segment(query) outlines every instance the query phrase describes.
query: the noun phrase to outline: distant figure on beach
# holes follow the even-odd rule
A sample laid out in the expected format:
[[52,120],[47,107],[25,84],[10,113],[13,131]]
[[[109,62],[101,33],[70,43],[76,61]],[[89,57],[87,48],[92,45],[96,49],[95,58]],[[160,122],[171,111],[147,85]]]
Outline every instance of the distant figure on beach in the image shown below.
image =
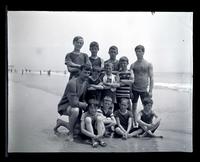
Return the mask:
[[[132,100],[132,109],[134,117],[134,123],[133,121],[134,127],[137,127],[136,117],[137,111],[136,112],[137,106],[137,104],[139,96],[140,96],[142,103],[143,103],[144,98],[147,96],[152,97],[153,83],[154,83],[153,76],[153,68],[152,64],[148,62],[143,58],[145,50],[144,46],[140,45],[139,45],[135,47],[136,57],[137,55],[137,61],[136,61],[130,66],[130,70],[132,70],[134,75],[134,82],[132,88],[133,97]],[[149,85],[149,89],[148,87]]]
[[109,52],[108,52],[110,56],[110,59],[106,60],[104,63],[104,67],[105,65],[105,64],[110,63],[114,64],[113,65],[112,73],[115,74],[119,71],[119,62],[116,58],[116,57],[118,53],[118,48],[116,46],[112,46],[109,48]]
[[[153,101],[150,97],[146,97],[145,99],[144,97],[143,104],[143,110],[142,110],[138,113],[138,117],[137,121],[139,124],[139,128],[142,129],[142,133],[137,137],[155,137],[162,138],[162,136],[156,136],[154,133],[159,126],[160,124],[161,119],[157,116],[157,115],[152,109]],[[156,120],[152,120],[155,118],[156,118]]]
[[92,65],[92,67],[96,66],[102,68],[103,68],[104,64],[104,60],[97,55],[97,54],[99,50],[99,44],[96,42],[94,41],[90,43],[90,48],[89,48],[91,52],[91,57],[90,55],[89,59]]
[[88,105],[85,101],[85,93],[88,86],[88,82],[86,81],[89,76],[91,68],[91,66],[90,66],[86,64],[80,66],[80,74],[77,78],[73,78],[70,80],[69,81],[67,85],[63,96],[61,100],[58,105],[58,112],[62,117],[62,115],[66,115],[69,116],[69,123],[68,123],[63,120],[58,118],[57,121],[57,123],[54,129],[55,134],[56,133],[59,133],[57,129],[61,126],[63,126],[70,130],[69,131],[67,140],[72,141],[73,141],[74,137],[74,133],[75,127],[76,124],[80,124],[80,119],[82,111],[86,110],[87,105]]
[[79,74],[80,69],[81,65],[86,64],[87,64],[91,66],[91,63],[90,63],[88,55],[85,53],[80,52],[80,50],[82,47],[84,43],[84,41],[82,37],[80,36],[76,36],[73,40],[74,50],[66,55],[65,60],[65,65],[66,65],[68,70],[70,73],[70,75],[69,80],[73,78],[73,77],[77,77]]
[[[88,136],[92,141],[92,146],[94,147],[98,147],[98,145],[100,145],[104,147],[107,145],[102,139],[105,131],[105,128],[102,117],[102,114],[97,112],[98,104],[97,100],[93,98],[91,98],[88,102],[88,104],[87,111],[82,114],[81,119],[81,132],[86,136],[86,140]],[[83,135],[82,137],[84,137]]]
[[120,84],[120,88],[119,86],[116,90],[117,104],[115,106],[115,110],[119,109],[119,103],[121,98],[125,98],[129,99],[129,103],[130,102],[128,110],[132,111],[131,99],[132,97],[132,85],[134,81],[134,77],[133,72],[132,70],[128,70],[127,65],[128,67],[129,62],[128,58],[125,56],[124,56],[119,59],[119,64],[120,68],[118,73]]
[[117,122],[117,125],[115,127],[115,132],[114,137],[119,138],[121,138],[125,140],[128,138],[135,136],[142,132],[142,130],[139,130],[138,132],[137,128],[133,128],[133,115],[131,111],[127,110],[129,106],[129,100],[126,98],[121,98],[120,101],[119,106],[120,104],[120,108],[114,112],[115,117]]
[[49,77],[51,74],[51,70],[48,70],[47,73]]

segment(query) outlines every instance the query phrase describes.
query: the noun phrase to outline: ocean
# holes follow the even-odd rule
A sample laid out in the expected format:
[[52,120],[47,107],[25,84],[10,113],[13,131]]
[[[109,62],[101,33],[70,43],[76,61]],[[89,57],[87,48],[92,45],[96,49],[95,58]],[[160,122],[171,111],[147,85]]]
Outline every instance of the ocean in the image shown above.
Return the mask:
[[[61,96],[60,92],[56,91],[56,86],[65,88],[66,85],[69,77],[69,73],[67,71],[66,73],[58,71],[54,72],[52,70],[51,75],[47,75],[47,72],[42,72],[41,76],[39,71],[31,71],[33,72],[28,72],[21,74],[23,73],[15,72],[9,72],[8,79],[16,82],[20,82],[25,84],[29,86],[33,86],[34,88],[38,88],[47,91],[51,92],[52,91],[57,94]],[[193,74],[191,73],[178,73],[165,72],[161,73],[154,73],[154,88],[157,89],[168,89],[177,91],[190,92],[192,91],[193,87]],[[37,83],[33,81],[37,79],[40,80],[44,84],[37,84]],[[52,82],[48,85],[52,85],[47,87],[46,86],[45,81],[46,82]],[[30,80],[28,79],[32,77]]]

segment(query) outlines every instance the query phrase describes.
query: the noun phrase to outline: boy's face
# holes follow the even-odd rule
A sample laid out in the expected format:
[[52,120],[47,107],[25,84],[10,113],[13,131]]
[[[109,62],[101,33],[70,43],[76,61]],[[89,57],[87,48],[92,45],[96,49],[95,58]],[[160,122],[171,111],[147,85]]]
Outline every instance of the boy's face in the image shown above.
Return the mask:
[[134,52],[136,52],[136,55],[139,60],[141,60],[143,58],[144,52],[143,53],[142,49],[138,49]]
[[116,49],[110,49],[109,51],[110,57],[111,59],[115,59],[117,54],[118,54]]
[[149,111],[151,110],[152,106],[151,102],[150,104],[149,102],[148,104],[144,105],[144,110]]
[[111,75],[112,71],[112,66],[109,66],[109,65],[105,67],[105,71],[107,75]]
[[81,78],[86,79],[89,77],[90,73],[91,72],[84,69],[80,72],[80,74]]
[[100,71],[94,70],[92,72],[92,76],[96,78],[97,77],[99,77],[100,73]]
[[92,54],[97,54],[98,50],[99,50],[97,46],[94,46],[90,47],[90,50]]
[[97,105],[92,103],[91,105],[90,103],[88,110],[91,115],[95,115],[97,111]]
[[122,69],[126,69],[128,64],[127,61],[122,61],[121,63],[121,67]]
[[76,49],[81,49],[84,43],[83,39],[78,39],[78,40],[74,42],[74,45]]
[[126,100],[122,100],[120,104],[120,110],[123,112],[127,110],[128,106],[128,104]]
[[112,103],[111,101],[105,100],[104,100],[103,104],[103,108],[106,108],[107,109],[111,107]]

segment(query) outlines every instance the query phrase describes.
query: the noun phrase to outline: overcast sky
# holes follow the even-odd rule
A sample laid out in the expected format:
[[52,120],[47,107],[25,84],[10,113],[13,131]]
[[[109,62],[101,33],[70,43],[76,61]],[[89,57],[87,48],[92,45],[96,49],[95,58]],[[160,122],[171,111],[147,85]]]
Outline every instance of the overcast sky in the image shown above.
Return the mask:
[[36,11],[8,11],[8,61],[9,65],[13,65],[17,68],[44,69],[61,70],[65,70],[66,66],[64,64],[65,55],[73,50],[74,47],[72,43],[73,38],[78,35],[82,36],[84,39],[84,44],[81,51],[87,53],[90,57],[89,45],[91,41],[98,41],[100,48],[98,55],[105,60],[109,59],[108,50],[110,46],[115,45],[119,48],[119,53],[116,58],[118,59],[123,56],[128,56],[130,64],[137,60],[134,50],[135,46],[141,44],[145,46],[145,53],[144,58],[153,64],[155,72],[192,72],[193,62],[193,12],[157,12],[153,14],[150,12],[58,12]]

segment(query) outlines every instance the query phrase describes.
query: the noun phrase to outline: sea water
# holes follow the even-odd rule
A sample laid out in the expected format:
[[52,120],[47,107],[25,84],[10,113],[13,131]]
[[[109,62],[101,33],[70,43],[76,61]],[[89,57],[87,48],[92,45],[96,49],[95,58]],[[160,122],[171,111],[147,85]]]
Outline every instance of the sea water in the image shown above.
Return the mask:
[[[56,72],[52,71],[50,75],[46,75],[48,74],[43,72],[40,76],[40,72],[36,71],[32,71],[32,72],[21,74],[22,73],[9,72],[8,79],[9,80],[22,83],[23,84],[37,88],[47,91],[51,92],[53,90],[55,94],[61,95],[59,91],[55,92],[57,91],[55,90],[60,88],[64,89],[68,81],[69,77],[69,73],[60,72]],[[154,88],[157,89],[168,89],[177,91],[190,92],[192,91],[193,87],[193,74],[191,73],[180,73],[168,72],[156,73],[155,71],[154,76]]]

